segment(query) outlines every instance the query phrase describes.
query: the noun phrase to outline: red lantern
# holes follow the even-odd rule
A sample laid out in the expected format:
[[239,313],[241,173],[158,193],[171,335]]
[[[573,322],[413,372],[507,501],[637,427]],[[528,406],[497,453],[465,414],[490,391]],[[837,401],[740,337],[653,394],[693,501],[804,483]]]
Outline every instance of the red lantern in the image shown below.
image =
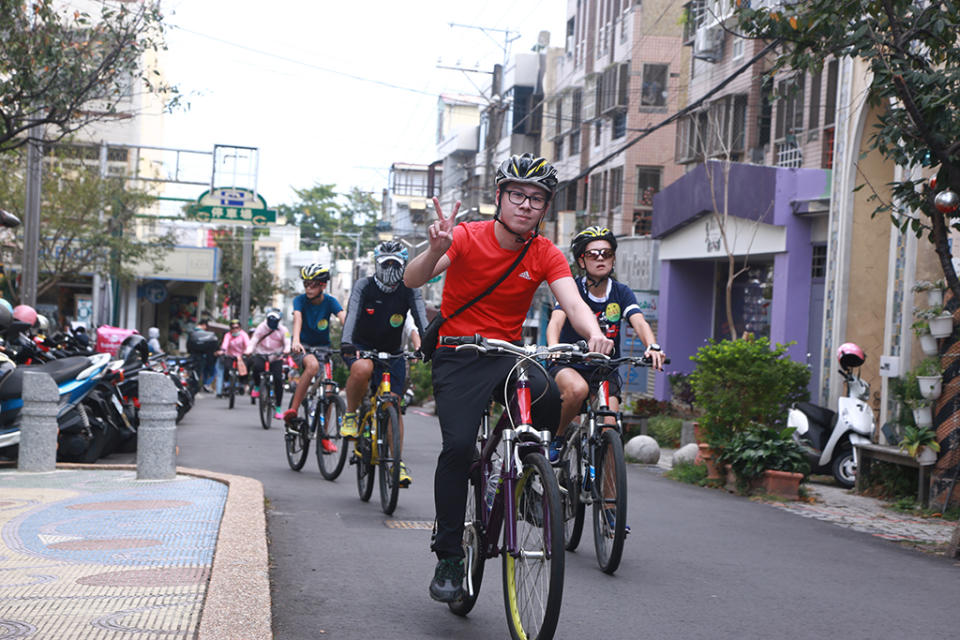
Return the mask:
[[939,212],[946,215],[954,213],[960,206],[960,196],[955,192],[949,189],[947,189],[937,194],[934,200],[935,206]]

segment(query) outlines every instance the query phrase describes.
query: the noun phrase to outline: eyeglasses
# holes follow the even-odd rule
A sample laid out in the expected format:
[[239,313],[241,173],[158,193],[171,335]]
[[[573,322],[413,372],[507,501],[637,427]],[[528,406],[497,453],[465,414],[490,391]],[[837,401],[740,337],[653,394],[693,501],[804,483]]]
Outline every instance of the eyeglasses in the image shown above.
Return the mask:
[[540,210],[544,209],[547,203],[547,198],[540,194],[528,195],[520,191],[508,190],[504,192],[506,193],[510,202],[517,206],[521,206],[525,200],[528,200],[532,209],[536,210]]
[[308,281],[304,281],[304,288],[320,287],[327,283],[321,281],[315,280],[310,280]]
[[584,256],[597,260],[604,260],[612,258],[615,256],[615,251],[611,249],[606,248],[602,249],[589,249],[584,252]]

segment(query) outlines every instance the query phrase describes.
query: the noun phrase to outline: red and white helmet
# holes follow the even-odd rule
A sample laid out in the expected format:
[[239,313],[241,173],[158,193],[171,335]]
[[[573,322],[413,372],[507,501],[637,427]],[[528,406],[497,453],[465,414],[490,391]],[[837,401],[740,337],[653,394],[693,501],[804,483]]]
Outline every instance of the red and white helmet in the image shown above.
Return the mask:
[[31,327],[37,322],[37,313],[33,307],[28,305],[19,305],[13,308],[13,316],[15,320],[25,323]]
[[838,348],[837,357],[840,366],[845,369],[857,367],[861,366],[865,361],[866,356],[861,348],[854,343],[844,343]]

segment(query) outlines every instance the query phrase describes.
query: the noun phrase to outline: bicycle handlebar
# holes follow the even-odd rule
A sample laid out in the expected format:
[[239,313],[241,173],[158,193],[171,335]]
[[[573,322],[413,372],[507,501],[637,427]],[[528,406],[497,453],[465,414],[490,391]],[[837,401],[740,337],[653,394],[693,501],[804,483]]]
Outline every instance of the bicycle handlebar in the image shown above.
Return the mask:
[[[576,361],[587,362],[605,367],[614,368],[622,364],[628,364],[635,366],[647,367],[652,366],[653,362],[652,358],[645,356],[623,356],[616,358],[612,358],[604,354],[593,352],[580,354],[576,353],[566,354],[561,354],[554,357],[555,360]],[[671,360],[665,357],[662,364],[670,364]]]
[[485,338],[479,335],[472,336],[442,336],[439,340],[440,345],[453,346],[458,350],[465,349],[475,350],[482,353],[504,353],[520,357],[531,358],[539,358],[558,353],[584,354],[588,348],[586,342],[580,340],[577,344],[561,343],[552,346],[538,345],[517,345],[511,342],[492,338]]
[[421,360],[421,355],[417,352],[403,352],[395,354],[391,354],[387,352],[360,350],[358,349],[354,356],[358,359],[367,359],[385,361],[396,359]]

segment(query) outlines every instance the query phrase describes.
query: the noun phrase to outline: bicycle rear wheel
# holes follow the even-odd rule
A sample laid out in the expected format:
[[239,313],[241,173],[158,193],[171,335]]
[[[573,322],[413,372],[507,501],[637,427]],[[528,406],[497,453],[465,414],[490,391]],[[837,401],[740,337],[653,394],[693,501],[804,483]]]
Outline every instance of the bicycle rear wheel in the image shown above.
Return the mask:
[[234,367],[229,373],[229,387],[227,392],[228,394],[228,408],[233,410],[235,403],[235,398],[237,379],[236,369]]
[[265,372],[261,378],[261,390],[259,398],[259,414],[261,425],[265,430],[270,428],[275,410],[275,400],[273,388],[274,382],[271,374]]
[[560,459],[557,475],[563,509],[563,523],[565,548],[570,551],[576,550],[581,538],[585,514],[585,506],[580,498],[582,480],[581,475],[582,462],[581,433],[577,428],[570,434]]
[[[484,571],[485,557],[483,553],[482,527],[483,491],[479,467],[475,472],[471,473],[468,485],[464,530],[462,540],[462,547],[464,551],[464,566],[466,577],[464,588],[464,597],[448,604],[451,611],[457,615],[466,616],[473,608],[478,597]],[[479,452],[476,452],[475,459],[479,459]]]
[[504,524],[505,527],[516,526],[517,550],[503,549],[503,591],[508,626],[514,640],[541,640],[552,638],[555,632],[561,607],[564,576],[564,543],[559,489],[554,472],[545,457],[539,453],[529,453],[523,459],[523,472],[514,485],[514,512]]
[[626,532],[627,504],[626,473],[623,448],[619,435],[615,430],[607,430],[602,433],[595,460],[596,470],[592,491],[594,497],[593,512],[594,537],[597,559],[600,567],[607,574],[615,573],[621,559]]
[[374,468],[371,461],[372,459],[372,449],[370,437],[361,435],[368,430],[363,423],[360,427],[361,433],[354,442],[355,454],[355,462],[357,470],[357,486],[360,499],[365,502],[369,500],[373,492]]
[[[317,411],[315,419],[318,423],[315,429],[317,436],[316,456],[320,472],[325,479],[332,481],[339,476],[344,466],[349,447],[349,441],[340,437],[339,430],[345,410],[345,404],[341,397],[333,393],[328,393],[324,396],[322,411]],[[326,438],[338,448],[336,452],[329,453],[324,450],[323,442]]]
[[399,493],[400,460],[400,433],[399,418],[396,406],[392,404],[385,404],[378,420],[378,435],[379,485],[382,511],[388,515],[392,514],[396,507]]
[[308,455],[310,442],[308,430],[309,426],[310,406],[310,399],[305,397],[300,409],[303,417],[298,416],[293,424],[285,424],[285,431],[284,436],[287,459],[292,470],[299,471],[303,467]]

